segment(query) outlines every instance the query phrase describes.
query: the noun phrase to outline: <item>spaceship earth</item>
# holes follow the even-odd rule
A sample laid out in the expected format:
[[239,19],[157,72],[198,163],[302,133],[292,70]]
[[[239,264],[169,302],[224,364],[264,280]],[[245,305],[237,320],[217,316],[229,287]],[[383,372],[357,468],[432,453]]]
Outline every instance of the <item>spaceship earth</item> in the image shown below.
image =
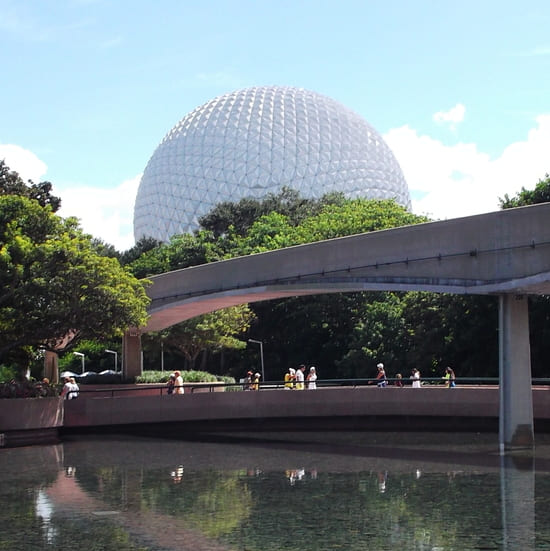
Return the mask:
[[136,241],[143,237],[152,237],[160,241],[168,241],[172,235],[195,231],[199,226],[198,220],[219,203],[227,201],[236,202],[245,197],[260,199],[271,193],[277,193],[284,187],[295,189],[304,197],[319,198],[330,192],[341,192],[348,198],[392,199],[410,210],[409,191],[398,162],[380,134],[360,116],[331,98],[301,88],[268,86],[243,89],[217,97],[190,112],[171,129],[154,152],[145,168],[137,193],[134,210],[134,236]]

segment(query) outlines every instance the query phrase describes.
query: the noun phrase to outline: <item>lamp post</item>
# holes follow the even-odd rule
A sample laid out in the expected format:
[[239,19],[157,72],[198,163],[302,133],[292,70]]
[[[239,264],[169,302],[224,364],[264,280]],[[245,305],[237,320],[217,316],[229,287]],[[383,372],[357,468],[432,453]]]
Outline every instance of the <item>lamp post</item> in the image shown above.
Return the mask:
[[114,354],[114,370],[116,374],[117,372],[117,365],[118,367],[117,357],[118,355],[116,351],[105,349],[105,352],[112,354]]
[[83,353],[77,352],[73,352],[73,354],[80,357],[81,359],[81,373],[84,373],[85,371],[85,356]]
[[260,345],[260,352],[261,366],[262,382],[265,382],[264,364],[263,347],[263,342],[259,340],[252,339],[248,339],[248,342],[258,344]]

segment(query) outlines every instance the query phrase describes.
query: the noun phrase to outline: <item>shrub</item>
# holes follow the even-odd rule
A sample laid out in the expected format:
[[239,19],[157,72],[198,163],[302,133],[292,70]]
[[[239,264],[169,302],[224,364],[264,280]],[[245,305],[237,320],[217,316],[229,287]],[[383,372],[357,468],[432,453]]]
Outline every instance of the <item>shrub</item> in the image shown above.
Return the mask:
[[18,372],[19,371],[10,366],[2,365],[0,365],[0,383],[3,382],[8,382],[15,378]]
[[[230,384],[235,383],[235,379],[233,377],[225,376],[219,376],[203,371],[190,370],[188,371],[181,371],[181,375],[183,379],[184,383],[217,382],[222,382]],[[144,371],[141,375],[136,377],[136,383],[148,384],[164,384],[168,382],[169,377],[172,372],[168,371]]]
[[0,398],[37,398],[59,396],[59,388],[54,385],[47,384],[33,380],[18,380],[14,379],[7,383],[0,383]]

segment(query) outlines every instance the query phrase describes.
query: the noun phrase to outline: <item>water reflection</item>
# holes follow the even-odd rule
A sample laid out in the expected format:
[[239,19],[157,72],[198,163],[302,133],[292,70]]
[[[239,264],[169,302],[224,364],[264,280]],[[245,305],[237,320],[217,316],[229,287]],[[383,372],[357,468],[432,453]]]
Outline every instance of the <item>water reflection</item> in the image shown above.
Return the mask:
[[502,456],[500,476],[501,480],[501,502],[503,533],[503,548],[507,550],[525,549],[529,551],[535,549],[535,479],[534,458],[530,456]]
[[499,456],[496,435],[459,435],[338,433],[331,435],[305,434],[220,437],[224,441],[194,442],[128,437],[82,437],[58,446],[0,450],[0,498],[5,505],[0,511],[0,549],[89,549],[92,541],[97,549],[112,550],[283,550],[376,549],[395,549],[443,551],[477,549],[530,550],[550,548],[550,441],[537,441],[536,456]]

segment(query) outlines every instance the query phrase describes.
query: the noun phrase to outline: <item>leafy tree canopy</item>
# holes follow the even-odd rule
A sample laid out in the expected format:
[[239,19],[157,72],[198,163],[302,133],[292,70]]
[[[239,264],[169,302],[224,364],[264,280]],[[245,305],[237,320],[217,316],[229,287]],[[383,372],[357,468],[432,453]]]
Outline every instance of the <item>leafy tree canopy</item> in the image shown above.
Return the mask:
[[0,356],[11,350],[28,346],[43,346],[52,350],[61,350],[83,338],[106,338],[122,334],[128,326],[143,325],[146,321],[146,307],[148,302],[143,283],[139,281],[115,259],[98,254],[91,237],[82,233],[75,218],[63,219],[52,213],[50,206],[42,207],[37,201],[15,195],[1,195],[0,200]]
[[207,349],[214,350],[219,350],[223,348],[236,349],[242,349],[246,347],[246,342],[239,340],[238,336],[246,333],[254,319],[254,314],[247,305],[239,305],[214,312],[208,313],[183,322],[168,329],[164,332],[165,342],[183,354],[193,368],[196,359],[201,352]]
[[426,217],[419,216],[412,214],[392,200],[347,199],[337,203],[325,203],[317,213],[304,219],[300,224],[296,225],[285,214],[274,212],[262,216],[252,224],[247,232],[243,236],[233,235],[233,242],[225,241],[226,256],[236,256],[262,252],[300,244],[305,244],[338,237],[408,225],[428,221]]
[[504,198],[499,198],[500,205],[502,209],[518,207],[547,202],[550,202],[550,175],[546,173],[544,181],[540,179],[533,190],[528,190],[523,187],[520,192],[513,197],[509,197],[506,193]]
[[129,268],[136,276],[141,278],[170,271],[198,265],[222,259],[216,241],[210,232],[202,231],[193,235],[189,234],[174,235],[169,242],[149,249],[128,264]]
[[0,195],[17,195],[36,200],[42,207],[49,206],[53,212],[57,212],[61,205],[61,198],[51,195],[52,187],[52,183],[46,181],[35,184],[30,180],[26,184],[18,173],[9,169],[4,160],[0,160]]
[[135,245],[126,251],[120,254],[120,261],[122,265],[128,265],[137,260],[142,255],[160,246],[163,243],[151,237],[143,237],[137,241]]
[[277,194],[272,193],[261,199],[245,198],[236,203],[230,202],[223,202],[214,207],[209,213],[199,219],[200,226],[204,229],[212,232],[213,236],[217,238],[226,234],[230,231],[239,235],[244,235],[252,225],[256,221],[262,216],[276,212],[287,217],[291,225],[298,225],[306,218],[316,214],[327,204],[339,204],[345,201],[344,195],[340,193],[331,193],[324,195],[320,200],[301,197],[298,191],[285,187]]

